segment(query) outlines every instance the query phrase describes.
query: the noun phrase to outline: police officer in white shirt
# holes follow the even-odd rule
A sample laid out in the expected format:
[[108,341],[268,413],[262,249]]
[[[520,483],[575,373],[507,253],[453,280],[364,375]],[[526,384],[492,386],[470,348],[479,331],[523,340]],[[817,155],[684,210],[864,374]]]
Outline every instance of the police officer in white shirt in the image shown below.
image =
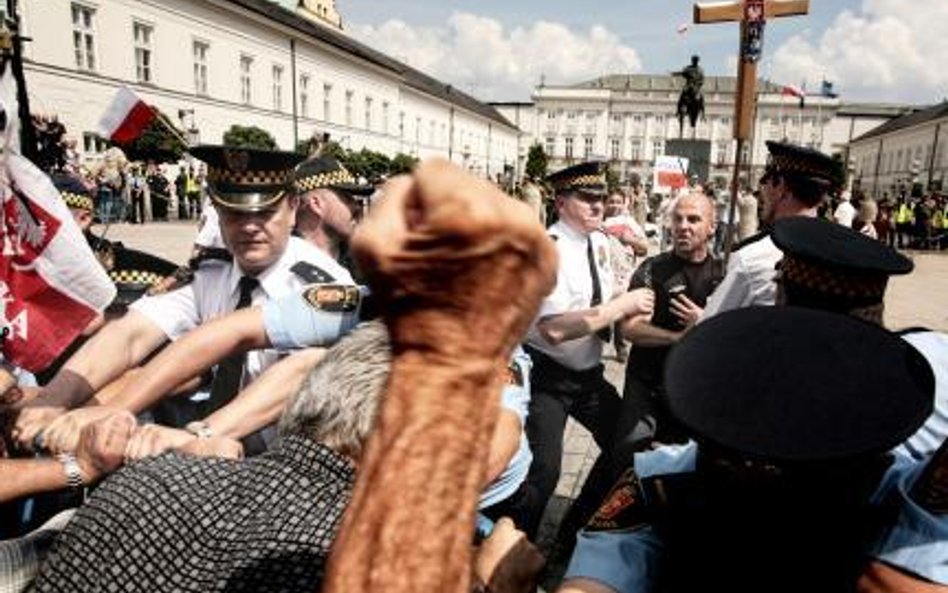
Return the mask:
[[[534,362],[531,374],[532,393],[527,424],[527,434],[534,457],[527,480],[530,494],[526,503],[528,520],[522,528],[533,538],[548,501],[554,491],[560,473],[563,433],[567,417],[572,416],[592,433],[604,455],[600,468],[608,467],[603,476],[602,495],[608,490],[611,471],[610,453],[619,406],[617,390],[604,378],[601,360],[603,342],[610,339],[609,332],[615,322],[633,315],[651,315],[654,295],[647,289],[623,293],[612,300],[613,282],[606,237],[598,230],[602,224],[606,192],[605,163],[587,162],[560,171],[547,178],[555,191],[559,221],[551,226],[548,232],[556,240],[559,262],[556,288],[542,303],[538,316],[528,331],[525,347]],[[596,499],[598,485],[590,484],[590,494],[580,497]]]
[[[82,404],[98,390],[147,357],[162,344],[219,315],[301,290],[306,285],[315,281],[352,283],[351,275],[322,250],[290,234],[295,223],[298,200],[288,185],[293,167],[303,158],[300,154],[211,146],[193,148],[190,153],[207,164],[208,187],[219,215],[222,235],[234,258],[232,262],[213,261],[197,270],[191,283],[168,293],[139,300],[123,318],[105,327],[72,358],[17,421],[16,439],[27,447],[46,424],[67,409]],[[279,358],[277,352],[258,351],[224,360],[219,366],[207,401],[195,410],[197,418],[226,403],[246,383]]]
[[816,216],[816,211],[828,191],[842,180],[842,172],[839,163],[830,157],[816,150],[785,143],[768,141],[767,146],[770,153],[770,161],[760,182],[762,205],[761,224],[765,229],[737,245],[729,260],[725,277],[708,299],[702,318],[706,319],[724,311],[751,306],[773,305],[776,299],[775,268],[783,253],[771,241],[769,229],[776,220],[796,216]]

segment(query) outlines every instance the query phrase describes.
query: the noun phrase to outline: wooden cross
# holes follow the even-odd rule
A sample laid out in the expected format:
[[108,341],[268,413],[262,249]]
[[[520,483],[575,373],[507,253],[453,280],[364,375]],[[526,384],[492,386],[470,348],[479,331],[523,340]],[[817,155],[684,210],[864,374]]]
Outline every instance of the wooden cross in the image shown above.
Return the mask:
[[751,134],[756,104],[756,66],[762,49],[764,24],[767,18],[808,14],[809,0],[738,0],[731,2],[694,5],[694,20],[696,24],[727,22],[741,22],[741,41],[739,51],[739,65],[735,106],[734,139],[747,140]]

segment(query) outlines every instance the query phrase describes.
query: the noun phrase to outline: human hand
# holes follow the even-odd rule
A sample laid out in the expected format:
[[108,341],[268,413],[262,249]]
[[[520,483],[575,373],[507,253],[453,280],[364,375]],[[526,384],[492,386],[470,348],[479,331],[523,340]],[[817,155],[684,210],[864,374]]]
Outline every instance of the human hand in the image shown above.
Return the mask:
[[491,534],[481,545],[475,557],[474,566],[475,573],[482,582],[488,584],[492,592],[501,593],[511,593],[534,590],[537,576],[545,564],[545,560],[535,546],[528,541],[524,533],[518,530],[509,518],[504,517],[497,521]]
[[78,445],[82,431],[88,425],[122,411],[120,409],[107,406],[94,406],[92,407],[80,408],[63,413],[54,419],[43,431],[42,438],[44,448],[55,454],[75,451]]
[[137,461],[150,456],[158,455],[170,449],[178,449],[184,446],[192,440],[197,440],[196,436],[184,430],[153,424],[146,424],[139,427],[132,436],[125,451],[125,462]]
[[243,447],[240,441],[225,437],[211,437],[209,438],[196,438],[189,441],[177,449],[180,452],[200,457],[217,457],[231,459],[242,459],[244,455]]
[[383,197],[356,231],[352,241],[353,251],[386,315],[395,348],[408,348],[440,355],[448,359],[506,358],[533,318],[542,298],[551,291],[555,283],[556,259],[555,247],[529,207],[503,194],[495,185],[472,176],[444,160],[435,159],[421,163],[412,177],[395,177],[383,187]]
[[620,294],[615,300],[623,318],[646,315],[650,317],[653,312],[655,295],[653,290],[649,288],[639,288]]
[[66,411],[65,407],[57,406],[48,406],[39,404],[33,405],[27,403],[13,411],[16,417],[11,430],[11,436],[16,447],[21,450],[32,451],[37,447],[44,448],[42,433],[50,423]]
[[674,296],[670,301],[670,310],[686,328],[692,327],[701,317],[703,313],[703,308],[691,301],[685,294],[681,293]]
[[90,423],[82,429],[75,452],[76,458],[87,484],[96,481],[115,470],[122,464],[127,445],[137,424],[134,415],[125,411],[113,411],[108,415]]

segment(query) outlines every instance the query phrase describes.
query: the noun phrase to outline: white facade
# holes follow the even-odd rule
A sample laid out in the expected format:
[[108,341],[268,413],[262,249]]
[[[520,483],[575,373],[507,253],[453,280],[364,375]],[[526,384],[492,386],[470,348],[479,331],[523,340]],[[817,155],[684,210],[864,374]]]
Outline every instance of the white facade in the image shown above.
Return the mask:
[[[683,81],[667,75],[612,75],[571,86],[535,88],[531,103],[495,103],[496,108],[525,132],[518,147],[518,172],[523,170],[528,149],[534,143],[541,143],[550,159],[550,170],[589,158],[610,160],[623,177],[633,173],[647,177],[655,157],[665,153],[667,140],[682,137],[675,110]],[[798,98],[781,95],[782,86],[762,81],[758,85],[758,105],[753,134],[745,153],[743,178],[755,184],[767,161],[766,140],[784,140],[813,147],[828,153],[842,153],[850,139],[900,114],[896,109],[869,110],[849,109],[834,97],[808,96],[802,109]],[[683,137],[711,141],[710,177],[729,180],[735,159],[736,143],[732,139],[735,91],[735,77],[706,77],[704,88],[705,114],[693,132],[686,119]]]
[[920,184],[922,188],[944,190],[948,181],[948,101],[913,113],[891,121],[853,140],[850,147],[850,164],[856,186],[877,198],[892,197],[903,191],[910,191],[915,184]]
[[355,150],[366,148],[393,155],[399,151],[419,157],[443,156],[479,174],[494,176],[515,162],[518,131],[493,109],[326,27],[318,26],[288,10],[264,0],[20,0],[24,33],[34,40],[25,46],[25,69],[32,111],[56,114],[88,154],[96,151],[95,126],[119,85],[127,85],[203,143],[221,143],[224,132],[233,124],[258,126],[271,132],[282,150],[293,150],[296,141],[327,132],[345,148]]

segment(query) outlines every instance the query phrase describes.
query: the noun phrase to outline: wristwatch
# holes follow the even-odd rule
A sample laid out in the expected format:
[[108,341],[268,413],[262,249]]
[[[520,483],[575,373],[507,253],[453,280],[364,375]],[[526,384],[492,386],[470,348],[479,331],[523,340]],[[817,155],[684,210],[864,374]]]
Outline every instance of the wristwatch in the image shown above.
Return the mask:
[[206,421],[201,420],[188,423],[184,428],[188,432],[194,435],[200,439],[207,439],[213,437],[213,432],[209,425]]
[[84,478],[81,469],[75,456],[70,453],[57,454],[57,459],[62,463],[66,477],[68,486],[74,489],[81,489],[84,485]]

